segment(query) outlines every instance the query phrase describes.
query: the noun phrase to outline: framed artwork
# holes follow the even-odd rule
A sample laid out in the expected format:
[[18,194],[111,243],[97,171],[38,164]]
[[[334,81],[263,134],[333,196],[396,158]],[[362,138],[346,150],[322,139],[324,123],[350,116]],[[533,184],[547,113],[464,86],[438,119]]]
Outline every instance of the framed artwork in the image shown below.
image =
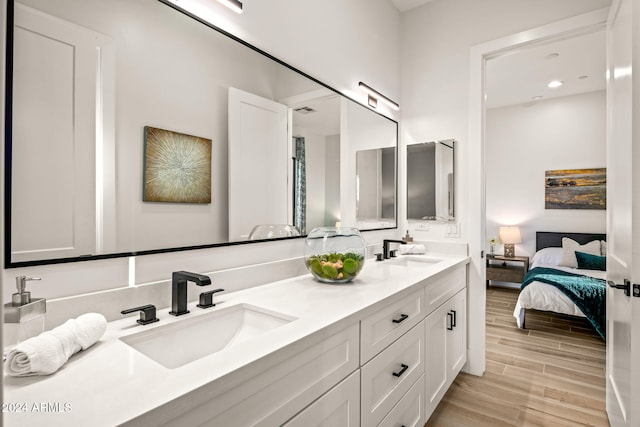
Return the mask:
[[606,168],[597,168],[593,169],[574,169],[545,171],[545,209],[587,209],[602,210],[606,209]]
[[144,165],[143,200],[147,202],[193,203],[211,204],[211,166],[212,140],[148,126],[144,127]]

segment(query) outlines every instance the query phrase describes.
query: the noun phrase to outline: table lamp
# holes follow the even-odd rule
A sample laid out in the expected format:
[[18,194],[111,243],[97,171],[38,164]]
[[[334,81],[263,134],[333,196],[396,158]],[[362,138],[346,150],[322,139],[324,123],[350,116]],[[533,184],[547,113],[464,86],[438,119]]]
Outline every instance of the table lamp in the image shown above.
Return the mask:
[[515,257],[515,244],[521,243],[521,235],[520,230],[518,226],[505,226],[499,228],[499,236],[500,240],[504,245],[504,257]]

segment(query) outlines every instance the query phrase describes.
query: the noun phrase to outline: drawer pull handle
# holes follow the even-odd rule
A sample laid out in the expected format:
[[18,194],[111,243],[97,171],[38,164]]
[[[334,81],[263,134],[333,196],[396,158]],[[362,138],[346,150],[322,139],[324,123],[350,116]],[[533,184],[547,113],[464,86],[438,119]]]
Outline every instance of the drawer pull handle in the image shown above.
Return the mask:
[[401,323],[409,317],[407,314],[401,314],[399,318],[397,319],[392,319],[393,323],[397,323],[397,324]]
[[456,310],[451,310],[452,314],[453,314],[452,321],[452,327],[456,327],[456,320],[457,318],[456,313],[457,315]]
[[397,372],[393,372],[393,376],[398,377],[402,376],[409,367],[409,366],[405,364],[401,364],[401,369]]
[[450,312],[448,312],[447,315],[449,322],[448,321],[449,325],[447,326],[447,330],[453,330],[454,324],[454,315]]

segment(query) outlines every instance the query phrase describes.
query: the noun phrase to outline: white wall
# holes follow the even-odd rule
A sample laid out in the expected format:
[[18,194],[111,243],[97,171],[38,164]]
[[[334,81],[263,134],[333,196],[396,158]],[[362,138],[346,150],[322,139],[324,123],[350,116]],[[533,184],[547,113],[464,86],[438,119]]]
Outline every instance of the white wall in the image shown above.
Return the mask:
[[[499,225],[520,225],[523,243],[515,246],[517,255],[530,256],[535,252],[535,231],[605,232],[605,210],[546,210],[544,200],[545,195],[544,184],[545,170],[595,168],[606,167],[606,91],[588,93],[540,101],[534,104],[524,104],[487,110],[486,119],[486,192],[487,236],[497,236]],[[497,253],[501,253],[502,248],[497,248]]]
[[[457,139],[456,180],[456,216],[461,223],[461,239],[466,241],[471,230],[466,227],[467,215],[478,215],[467,211],[468,190],[466,169],[469,162],[479,162],[481,159],[469,159],[467,152],[470,59],[470,48],[475,45],[589,11],[609,6],[611,0],[550,0],[528,1],[496,0],[435,0],[402,16],[401,53],[401,79],[402,85],[401,100],[401,163],[405,154],[404,148],[406,144],[452,138]],[[437,239],[443,237],[443,226],[432,225],[428,232],[416,231],[416,237]],[[400,203],[400,218],[406,217],[405,203]]]
[[[309,2],[294,0],[271,0],[267,1],[246,2],[243,15],[238,15],[215,3],[221,21],[220,26],[299,69],[362,102],[366,102],[365,96],[357,90],[357,83],[362,80],[394,99],[399,100],[399,54],[400,14],[388,0],[328,0]],[[285,259],[302,255],[303,239],[299,240],[216,248],[198,252],[197,258],[190,252],[178,252],[167,255],[151,255],[137,258],[136,284],[168,280],[171,271],[189,269],[203,273],[246,265]],[[20,275],[42,276],[42,281],[28,284],[34,297],[54,298],[125,287],[129,269],[129,259],[120,258],[115,260],[95,261],[48,266],[3,270],[3,298],[6,302],[14,291],[14,277]],[[364,235],[368,243],[375,243],[388,236],[397,237],[395,231],[380,233],[376,232]],[[141,79],[153,77],[153,72],[148,69],[137,69]],[[123,20],[140,15],[134,12],[122,16]],[[125,30],[135,32],[136,24],[132,22]],[[235,283],[219,283],[232,291]],[[139,154],[129,162],[139,166]],[[120,208],[125,210],[134,208],[126,204]],[[126,304],[137,304],[135,300],[129,299]],[[144,115],[145,111],[129,112]],[[165,122],[158,117],[153,122]],[[134,181],[139,185],[141,176]],[[135,3],[128,6],[135,9]]]

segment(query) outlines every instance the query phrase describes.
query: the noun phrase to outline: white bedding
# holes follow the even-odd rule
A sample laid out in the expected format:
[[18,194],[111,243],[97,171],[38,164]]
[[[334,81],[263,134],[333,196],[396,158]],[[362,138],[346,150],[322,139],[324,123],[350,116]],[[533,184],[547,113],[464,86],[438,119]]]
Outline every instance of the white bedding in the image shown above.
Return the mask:
[[[584,315],[581,311],[567,296],[554,286],[537,281],[531,283],[520,292],[513,315],[516,319],[518,328],[524,328],[525,309],[534,309],[584,317]],[[554,265],[550,265],[538,264],[539,267],[547,267],[579,274],[605,279],[606,275],[606,271],[579,269]]]

